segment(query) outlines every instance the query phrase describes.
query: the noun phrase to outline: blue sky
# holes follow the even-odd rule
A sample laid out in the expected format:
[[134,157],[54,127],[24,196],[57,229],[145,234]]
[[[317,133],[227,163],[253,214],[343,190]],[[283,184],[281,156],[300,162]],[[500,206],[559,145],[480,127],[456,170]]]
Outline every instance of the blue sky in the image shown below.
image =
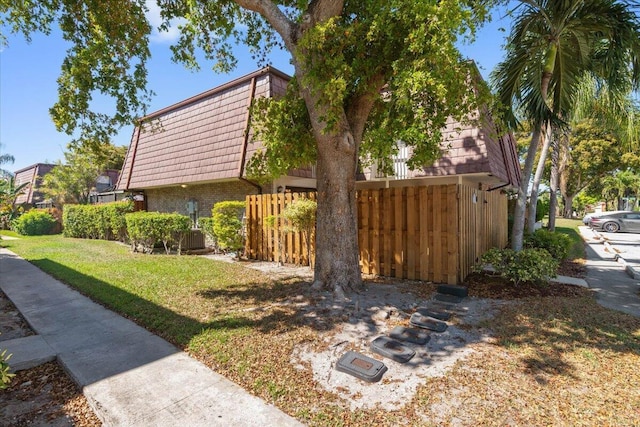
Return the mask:
[[[67,47],[58,32],[54,32],[49,36],[34,34],[30,45],[20,36],[9,36],[9,46],[0,51],[0,154],[8,153],[15,157],[14,165],[3,165],[4,169],[15,171],[36,163],[55,162],[63,159],[65,148],[71,138],[66,134],[57,132],[47,111],[57,100],[57,79],[62,61]],[[240,45],[237,52],[239,61],[238,66],[232,73],[226,75],[214,73],[207,64],[203,64],[200,72],[192,72],[172,62],[169,47],[175,34],[156,34],[152,38],[151,48],[152,58],[149,64],[149,87],[157,94],[152,100],[148,111],[152,112],[222,84],[234,78],[249,73],[259,67]],[[485,79],[502,58],[505,33],[499,28],[508,28],[509,24],[502,11],[494,12],[493,20],[480,30],[475,44],[459,46],[463,55],[477,62]],[[289,74],[293,73],[287,53],[277,52],[270,56],[271,65]],[[128,145],[133,131],[132,125],[121,129],[113,142],[117,145]],[[153,25],[155,19],[152,13],[150,19]]]

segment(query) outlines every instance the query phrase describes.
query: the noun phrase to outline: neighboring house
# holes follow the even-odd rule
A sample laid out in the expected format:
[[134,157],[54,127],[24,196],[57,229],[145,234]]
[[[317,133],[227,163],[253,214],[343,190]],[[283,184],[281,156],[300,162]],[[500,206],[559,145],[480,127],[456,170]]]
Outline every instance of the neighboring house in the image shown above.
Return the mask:
[[26,207],[48,207],[52,204],[46,202],[44,195],[40,190],[42,183],[42,178],[53,169],[57,165],[51,164],[38,163],[19,170],[15,172],[15,183],[16,187],[28,182],[28,184],[23,193],[16,198],[15,205],[22,205]]
[[133,133],[130,145],[117,186],[116,190],[144,194],[148,211],[175,212],[190,215],[195,225],[199,217],[209,217],[214,203],[225,200],[244,200],[246,195],[282,191],[286,188],[300,190],[316,189],[312,170],[296,171],[264,187],[246,179],[245,164],[259,147],[258,143],[251,143],[251,138],[249,106],[254,98],[279,96],[284,93],[290,77],[274,68],[266,67],[225,84],[143,117]]
[[95,189],[90,193],[89,197],[90,203],[103,203],[116,201],[124,199],[127,195],[122,191],[116,191],[116,187],[119,179],[120,171],[121,170],[107,169],[96,179]]
[[[53,205],[50,199],[46,199],[44,194],[41,190],[43,177],[58,165],[38,163],[15,172],[15,177],[16,187],[24,183],[29,183],[24,192],[15,200],[15,205],[23,205],[24,207],[47,208]],[[107,169],[96,180],[95,187],[91,192],[89,197],[91,201],[96,201],[99,194],[112,191],[117,183],[120,171],[112,169]]]
[[[283,95],[290,77],[272,67],[267,67],[143,117],[133,133],[131,142],[117,187],[117,191],[143,194],[149,211],[176,212],[189,215],[196,225],[199,217],[211,215],[211,209],[216,202],[224,200],[243,200],[246,195],[287,191],[305,191],[315,189],[314,169],[298,170],[266,186],[261,186],[246,179],[245,168],[247,162],[259,147],[259,143],[251,143],[251,121],[249,107],[254,98]],[[432,165],[416,171],[409,171],[405,163],[411,153],[408,147],[401,147],[394,161],[395,172],[394,176],[380,176],[374,166],[361,172],[357,186],[361,189],[396,186],[457,183],[487,190],[519,185],[520,171],[514,140],[510,133],[503,136],[488,113],[484,113],[472,124],[463,124],[450,121],[443,133],[443,156]]]

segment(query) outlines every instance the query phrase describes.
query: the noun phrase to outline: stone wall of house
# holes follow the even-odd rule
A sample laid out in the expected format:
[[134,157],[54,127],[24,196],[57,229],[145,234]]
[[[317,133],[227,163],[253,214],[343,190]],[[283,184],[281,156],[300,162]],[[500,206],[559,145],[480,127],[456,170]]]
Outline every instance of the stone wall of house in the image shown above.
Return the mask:
[[221,201],[234,200],[245,200],[246,195],[261,193],[258,188],[242,180],[234,180],[232,181],[193,185],[188,185],[185,187],[178,186],[145,190],[148,211],[164,212],[171,213],[179,213],[185,215],[189,215],[188,208],[188,203],[193,200],[197,202],[197,208],[198,218],[211,216],[211,211],[214,204]]

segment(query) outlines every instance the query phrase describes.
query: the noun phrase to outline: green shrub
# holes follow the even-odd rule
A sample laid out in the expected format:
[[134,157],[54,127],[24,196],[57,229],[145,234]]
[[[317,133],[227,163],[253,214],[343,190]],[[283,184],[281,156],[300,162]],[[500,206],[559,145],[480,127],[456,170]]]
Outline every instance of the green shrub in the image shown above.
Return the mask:
[[126,241],[127,237],[127,232],[125,214],[134,212],[134,203],[128,199],[124,201],[120,201],[99,205],[104,211],[104,215],[106,220],[106,224],[110,232],[112,238],[121,241]]
[[543,283],[556,276],[556,272],[559,266],[559,262],[554,258],[544,249],[524,249],[517,252],[511,249],[502,249],[492,248],[482,255],[481,260],[481,265],[476,268],[476,270],[482,269],[484,265],[489,264],[492,266],[496,273],[517,285],[523,282],[530,282]]
[[525,248],[532,248],[545,249],[550,253],[552,257],[560,261],[564,260],[568,257],[569,251],[572,245],[572,241],[570,237],[563,233],[549,231],[544,229],[539,229],[535,233],[525,236],[524,244]]
[[16,375],[9,372],[10,368],[8,361],[12,354],[7,355],[5,350],[0,353],[0,390],[7,388],[11,382],[11,379]]
[[216,238],[213,229],[213,219],[210,217],[202,217],[198,219],[198,225],[202,232],[209,240],[213,241],[215,247],[217,245]]
[[140,245],[144,253],[152,253],[156,243],[162,242],[167,254],[170,252],[171,244],[177,244],[178,255],[181,253],[181,244],[185,233],[189,231],[191,227],[191,222],[190,218],[184,215],[153,212],[137,212],[125,214],[125,218],[127,228],[133,252],[137,251]]
[[236,251],[239,257],[239,252],[244,248],[244,242],[242,216],[245,209],[245,201],[223,201],[215,204],[212,210],[213,233],[220,248],[226,250]]
[[134,207],[132,201],[120,201],[116,202],[93,205],[72,205],[68,204],[64,206],[63,216],[64,236],[68,237],[98,239],[116,239],[124,241],[126,237],[126,223],[124,217],[126,213],[133,212]]
[[539,199],[537,200],[536,209],[536,216],[535,218],[536,222],[542,221],[549,213],[550,208],[549,204],[549,200],[543,200]]
[[51,234],[57,223],[53,216],[45,211],[36,209],[32,209],[19,217],[13,221],[12,226],[13,230],[22,235],[29,236]]
[[[309,254],[309,260],[311,260],[312,236],[315,229],[316,221],[317,202],[310,199],[298,199],[286,207],[282,212],[281,216],[285,219],[286,223],[285,231],[301,232],[307,247],[307,254]],[[308,263],[311,267],[311,262]]]

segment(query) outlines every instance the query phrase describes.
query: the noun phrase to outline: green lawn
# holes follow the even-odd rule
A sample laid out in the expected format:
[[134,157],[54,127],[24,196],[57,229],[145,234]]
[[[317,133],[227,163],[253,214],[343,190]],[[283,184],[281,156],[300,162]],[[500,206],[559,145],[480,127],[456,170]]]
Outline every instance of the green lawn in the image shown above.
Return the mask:
[[[439,378],[425,378],[414,399],[399,411],[371,410],[354,410],[336,394],[322,389],[309,369],[297,369],[290,359],[294,348],[303,343],[323,349],[327,346],[321,334],[337,331],[347,316],[323,317],[323,312],[313,313],[323,320],[322,327],[306,320],[301,305],[313,303],[319,296],[309,291],[309,284],[291,280],[274,282],[263,274],[236,263],[231,264],[193,256],[144,255],[131,253],[126,245],[106,241],[69,239],[58,236],[42,236],[0,241],[2,245],[97,301],[130,318],[181,347],[216,371],[309,425],[325,426],[472,425],[640,425],[640,392],[636,385],[640,368],[640,319],[599,307],[591,296],[527,298],[518,303],[506,305],[495,317],[479,327],[495,331],[491,341],[473,346],[476,351]],[[562,219],[557,226],[576,240],[578,221],[566,222]],[[410,282],[417,289],[429,289],[423,283]]]
[[[70,239],[59,236],[42,236],[3,241],[4,245],[55,277],[111,308],[136,320],[181,346],[186,346],[195,337],[214,323],[219,326],[230,325],[240,334],[243,328],[239,327],[248,320],[233,313],[232,308],[241,298],[244,304],[261,297],[261,290],[275,291],[267,278],[255,271],[232,264],[212,261],[200,257],[132,254],[127,246],[107,241],[75,239]],[[251,288],[251,294],[242,294]],[[278,293],[274,292],[273,297],[278,298]]]
[[583,226],[582,220],[572,219],[556,218],[556,231],[566,234],[572,239],[573,243],[568,255],[569,259],[584,259],[586,256],[584,240],[582,238],[578,229],[578,226]]

